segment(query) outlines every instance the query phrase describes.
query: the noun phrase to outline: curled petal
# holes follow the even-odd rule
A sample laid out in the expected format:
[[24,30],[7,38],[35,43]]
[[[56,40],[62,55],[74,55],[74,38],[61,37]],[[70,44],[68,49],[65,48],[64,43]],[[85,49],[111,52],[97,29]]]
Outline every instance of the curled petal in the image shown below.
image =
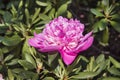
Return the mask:
[[83,41],[84,41],[89,38],[92,34],[92,31],[87,34],[82,38],[80,39]]
[[79,48],[79,52],[83,51],[87,49],[92,45],[93,41],[93,37],[92,36],[90,37],[85,41],[83,46]]

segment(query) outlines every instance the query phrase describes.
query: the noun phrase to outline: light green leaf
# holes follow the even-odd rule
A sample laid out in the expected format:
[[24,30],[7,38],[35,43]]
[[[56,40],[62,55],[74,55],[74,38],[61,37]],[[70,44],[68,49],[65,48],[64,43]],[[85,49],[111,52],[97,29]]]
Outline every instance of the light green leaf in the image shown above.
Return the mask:
[[64,4],[60,6],[57,12],[58,17],[59,16],[66,12],[67,10],[67,8],[68,4]]
[[96,9],[90,9],[91,12],[98,17],[104,17],[104,16],[101,12]]
[[14,80],[14,77],[12,72],[9,68],[8,70],[8,74],[9,80]]
[[102,38],[100,42],[101,45],[104,46],[108,46],[109,36],[109,30],[107,26],[104,31],[103,29]]
[[37,0],[36,3],[40,6],[47,6],[48,4],[44,2],[42,2]]
[[21,0],[19,3],[18,9],[19,8],[20,9],[23,5],[23,0]]
[[120,62],[119,62],[110,56],[109,57],[109,58],[112,63],[116,68],[120,68]]
[[25,60],[18,60],[18,63],[22,66],[23,66],[25,70],[32,69],[36,68],[34,66],[34,65],[29,62]]
[[105,58],[104,54],[102,54],[98,56],[96,60],[97,64],[104,61],[105,59]]
[[56,80],[52,77],[46,77],[42,80]]
[[108,69],[109,72],[114,75],[119,76],[120,76],[120,72],[117,68],[113,67],[112,67]]
[[102,31],[106,28],[107,24],[107,21],[104,19],[99,20],[101,21],[96,22],[93,26],[93,32],[95,33],[101,31]]

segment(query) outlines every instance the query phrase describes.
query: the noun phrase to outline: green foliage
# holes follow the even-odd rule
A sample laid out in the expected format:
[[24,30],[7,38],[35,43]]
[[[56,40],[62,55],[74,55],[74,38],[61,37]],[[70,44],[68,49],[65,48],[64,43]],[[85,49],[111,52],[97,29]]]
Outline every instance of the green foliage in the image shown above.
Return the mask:
[[[100,42],[100,44],[104,46],[108,46],[109,36],[109,30],[112,26],[116,31],[120,32],[120,27],[119,20],[120,18],[117,16],[120,15],[119,11],[116,9],[118,9],[120,5],[117,5],[120,3],[111,3],[111,1],[115,2],[112,0],[101,0],[103,1],[99,1],[98,4],[96,8],[93,8],[90,10],[92,14],[93,13],[95,16],[95,24],[93,24],[93,32],[96,33],[96,37],[97,37],[99,42]],[[97,33],[100,33],[105,35],[99,35]]]
[[[88,59],[87,57],[81,55],[77,57],[75,61],[70,65],[66,66],[61,59],[59,54],[57,53],[47,54],[43,54],[28,45],[28,39],[32,36],[34,32],[38,33],[42,31],[42,30],[45,26],[44,25],[54,18],[58,17],[59,16],[64,16],[70,18],[74,15],[68,8],[72,2],[71,0],[10,0],[6,5],[4,2],[0,1],[0,72],[3,76],[5,80],[84,80],[120,80],[120,62],[110,56],[108,58],[106,55],[102,54],[97,57],[92,56]],[[120,22],[119,24],[120,19],[119,15],[120,15],[116,10],[119,6],[119,4],[115,3],[114,2],[114,6],[109,0],[101,0],[103,1],[98,1],[97,8],[92,8],[90,9],[91,13],[89,14],[93,14],[92,18],[94,24],[91,23],[95,36],[103,46],[109,45],[108,44],[110,34],[109,30],[110,30],[112,26],[116,31],[120,32]],[[85,1],[80,1],[87,5],[91,0],[83,0]]]

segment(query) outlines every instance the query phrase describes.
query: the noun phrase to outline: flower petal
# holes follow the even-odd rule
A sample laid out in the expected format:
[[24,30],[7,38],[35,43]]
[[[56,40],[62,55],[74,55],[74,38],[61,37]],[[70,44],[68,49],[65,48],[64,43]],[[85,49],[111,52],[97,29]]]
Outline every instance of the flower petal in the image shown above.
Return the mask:
[[29,45],[35,47],[35,48],[39,48],[41,46],[40,42],[44,41],[43,36],[43,34],[37,34],[39,35],[35,34],[34,33],[34,37],[29,39],[28,41]]
[[74,60],[77,56],[79,54],[71,53],[67,53],[63,51],[60,51],[61,56],[63,60],[66,65],[70,65]]
[[60,49],[60,46],[46,46],[42,48],[37,49],[40,51],[43,52],[55,51],[59,51],[57,50]]
[[87,49],[92,45],[93,41],[94,40],[92,36],[88,38],[84,43],[83,47],[81,47],[79,48],[79,52],[83,51]]

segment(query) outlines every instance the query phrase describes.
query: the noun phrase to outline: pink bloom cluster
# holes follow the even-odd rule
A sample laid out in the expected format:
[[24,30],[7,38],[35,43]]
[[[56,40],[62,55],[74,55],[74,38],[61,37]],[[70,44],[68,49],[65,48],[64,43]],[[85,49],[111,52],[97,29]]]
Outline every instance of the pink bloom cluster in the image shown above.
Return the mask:
[[84,25],[79,21],[75,19],[76,20],[64,18],[61,16],[57,18],[56,18],[48,23],[44,29],[42,33],[37,34],[35,33],[33,38],[29,39],[29,45],[30,45],[36,48],[41,52],[58,51],[60,52],[58,53],[60,53],[63,60],[66,65],[67,65],[71,64],[79,53],[79,52],[83,51],[87,49],[92,45],[93,41],[92,32],[90,32],[84,36],[83,33],[84,29]]

